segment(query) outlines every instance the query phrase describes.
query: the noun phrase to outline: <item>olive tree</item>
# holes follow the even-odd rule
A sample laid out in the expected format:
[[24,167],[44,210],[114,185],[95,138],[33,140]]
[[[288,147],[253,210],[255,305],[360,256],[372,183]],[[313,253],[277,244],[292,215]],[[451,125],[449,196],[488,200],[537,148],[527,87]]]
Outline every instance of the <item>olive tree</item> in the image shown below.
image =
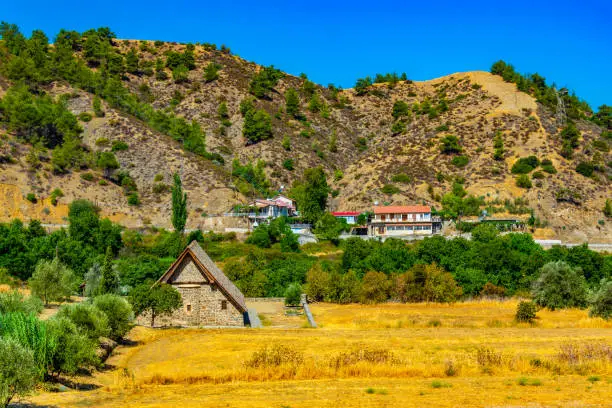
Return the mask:
[[535,303],[540,306],[553,310],[560,308],[581,307],[585,307],[587,303],[587,287],[584,277],[580,268],[574,268],[562,261],[546,263],[540,270],[540,275],[533,284],[532,294]]
[[24,347],[16,340],[9,337],[5,338],[0,337],[0,407],[7,407],[8,405],[15,396],[21,396],[25,395],[35,387],[38,378],[38,374],[32,351]]
[[40,297],[44,301],[47,306],[50,301],[61,301],[67,298],[72,294],[76,287],[76,279],[73,271],[59,261],[57,257],[51,261],[40,260],[36,266],[35,271],[29,281],[29,285],[33,295]]

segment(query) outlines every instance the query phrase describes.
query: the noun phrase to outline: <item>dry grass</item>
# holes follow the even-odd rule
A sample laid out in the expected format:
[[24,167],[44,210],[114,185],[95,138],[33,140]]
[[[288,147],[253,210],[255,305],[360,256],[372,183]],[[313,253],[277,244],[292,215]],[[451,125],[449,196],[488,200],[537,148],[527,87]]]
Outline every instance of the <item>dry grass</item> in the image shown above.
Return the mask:
[[[97,374],[94,381],[103,387],[96,391],[41,395],[33,398],[34,402],[62,406],[125,406],[154,407],[171,406],[288,407],[461,406],[588,406],[605,406],[612,391],[612,350],[610,340],[610,324],[596,319],[589,319],[585,311],[575,310],[539,313],[540,318],[536,326],[512,323],[516,302],[483,301],[449,305],[382,305],[374,306],[318,304],[312,307],[321,329],[280,329],[276,328],[221,330],[182,329],[154,330],[140,327],[131,332],[132,339],[141,343],[134,347],[120,347],[109,362],[117,367],[115,371]],[[428,322],[435,319],[442,323],[437,327],[428,327]]]

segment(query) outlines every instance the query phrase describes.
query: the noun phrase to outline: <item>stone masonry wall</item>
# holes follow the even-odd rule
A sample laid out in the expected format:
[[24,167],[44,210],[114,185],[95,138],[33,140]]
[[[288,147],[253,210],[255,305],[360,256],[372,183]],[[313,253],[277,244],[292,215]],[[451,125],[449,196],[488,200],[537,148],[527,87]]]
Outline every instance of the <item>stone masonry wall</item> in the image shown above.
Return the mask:
[[[170,284],[178,290],[182,297],[183,305],[169,316],[156,316],[155,326],[244,326],[243,314],[227,299],[222,291],[213,285],[211,286],[201,274],[191,258],[187,257],[177,269],[176,274],[170,279]],[[150,325],[150,314],[148,313],[140,316],[137,321],[139,325]],[[224,300],[226,304],[226,309],[221,308]]]

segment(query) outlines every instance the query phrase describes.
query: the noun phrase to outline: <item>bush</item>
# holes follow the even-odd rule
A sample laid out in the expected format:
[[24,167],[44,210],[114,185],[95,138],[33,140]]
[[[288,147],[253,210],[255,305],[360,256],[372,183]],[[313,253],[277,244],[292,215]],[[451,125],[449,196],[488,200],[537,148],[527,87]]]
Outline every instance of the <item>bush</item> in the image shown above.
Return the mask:
[[26,297],[18,291],[15,290],[10,292],[0,292],[0,314],[13,313],[17,312],[27,314],[39,314],[43,309],[43,303],[39,298],[32,296]]
[[111,150],[114,152],[119,151],[123,151],[128,150],[129,146],[126,142],[116,140],[112,142],[112,145]]
[[537,171],[533,173],[532,176],[533,179],[541,179],[545,178],[545,176],[542,171]]
[[84,122],[88,122],[92,120],[93,117],[91,113],[87,112],[83,112],[78,115],[79,120],[80,120]]
[[103,312],[107,317],[110,330],[110,338],[117,340],[121,339],[130,330],[133,318],[134,318],[131,305],[123,298],[117,295],[109,294],[94,297],[93,306]]
[[500,298],[504,296],[506,291],[505,287],[495,285],[490,282],[487,282],[483,287],[480,293],[481,296],[488,297],[493,297]]
[[536,156],[530,156],[526,158],[520,158],[512,165],[511,172],[514,174],[527,174],[534,170],[539,164],[539,161]]
[[406,132],[406,125],[402,120],[398,120],[400,121],[397,121],[392,125],[391,130],[392,134],[395,135],[402,134]]
[[301,301],[301,297],[302,291],[301,285],[298,283],[291,283],[287,288],[284,295],[285,297],[285,305],[292,306],[299,306]]
[[536,316],[537,309],[536,305],[532,302],[526,301],[521,301],[518,305],[515,317],[516,321],[521,322],[525,322],[532,323]]
[[67,318],[55,316],[48,321],[46,326],[50,338],[56,344],[51,354],[51,358],[49,370],[51,375],[64,373],[70,375],[76,374],[79,369],[96,366],[99,362],[96,352],[98,345],[97,339],[93,340],[89,339],[86,335],[82,334],[74,323]]
[[283,161],[283,167],[287,170],[291,171],[294,170],[294,166],[293,159],[290,158]]
[[586,177],[590,177],[592,176],[594,171],[594,167],[592,163],[588,162],[581,162],[577,165],[576,170],[576,172]]
[[405,173],[400,173],[393,176],[392,179],[393,182],[404,183],[410,183],[412,180],[412,178],[408,175]]
[[6,407],[15,396],[23,396],[28,394],[36,385],[38,378],[37,368],[33,356],[33,352],[22,345],[17,340],[10,338],[0,338],[0,406]]
[[385,184],[380,190],[382,193],[390,195],[396,194],[400,192],[400,189],[397,187],[391,184]]
[[381,272],[370,271],[366,273],[362,279],[361,302],[364,303],[380,303],[386,301],[389,295],[390,283],[385,273]]
[[459,153],[463,150],[459,144],[459,140],[456,136],[452,135],[448,135],[441,139],[440,152],[446,154]]
[[28,193],[26,196],[26,200],[30,201],[32,203],[37,203],[37,198],[35,194],[33,193]]
[[330,282],[330,274],[322,269],[320,263],[315,263],[312,268],[308,271],[306,279],[305,292],[310,300],[317,301],[321,301],[325,299]]
[[522,188],[529,189],[532,187],[532,183],[528,176],[525,174],[521,174],[516,180],[516,184],[517,186]]
[[60,318],[66,318],[75,324],[79,331],[88,338],[93,340],[97,340],[101,337],[107,337],[110,332],[109,321],[105,313],[90,304],[79,303],[81,304],[64,305],[58,310],[57,317]]
[[452,275],[440,267],[435,264],[425,265],[421,264],[417,264],[404,273],[396,276],[394,292],[396,297],[403,302],[453,302],[457,300],[462,293],[462,289],[457,284]]
[[83,173],[80,175],[81,179],[85,180],[86,181],[90,181],[90,182],[94,180],[94,175],[92,173],[88,172],[84,173]]
[[612,318],[612,280],[603,278],[598,289],[592,293],[589,299],[590,306],[589,315],[594,316],[601,317],[605,319],[609,319]]
[[451,163],[456,166],[459,167],[465,167],[469,162],[469,158],[466,156],[462,155],[460,156],[456,156],[452,159]]
[[137,192],[133,192],[129,194],[127,200],[128,205],[133,206],[137,206],[141,203],[140,202],[139,196]]
[[585,280],[579,268],[574,268],[562,261],[550,262],[541,267],[538,279],[534,282],[532,292],[535,304],[554,310],[559,308],[582,307],[586,306],[587,302],[587,290]]

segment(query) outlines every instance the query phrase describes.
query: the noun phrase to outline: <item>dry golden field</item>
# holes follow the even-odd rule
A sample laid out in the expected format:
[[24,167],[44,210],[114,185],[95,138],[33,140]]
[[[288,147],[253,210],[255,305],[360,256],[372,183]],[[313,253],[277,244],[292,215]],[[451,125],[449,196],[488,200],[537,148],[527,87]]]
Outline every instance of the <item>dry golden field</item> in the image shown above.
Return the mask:
[[320,304],[312,307],[320,329],[303,328],[303,317],[282,317],[269,304],[261,307],[270,326],[261,329],[177,329],[157,330],[137,326],[130,335],[136,345],[119,347],[107,362],[111,369],[77,380],[98,386],[96,390],[59,393],[40,393],[26,400],[39,405],[65,407],[372,407],[589,407],[612,406],[612,322],[588,318],[586,310],[539,311],[536,325],[513,323],[517,301],[476,301],[448,305],[428,304],[342,305]]

